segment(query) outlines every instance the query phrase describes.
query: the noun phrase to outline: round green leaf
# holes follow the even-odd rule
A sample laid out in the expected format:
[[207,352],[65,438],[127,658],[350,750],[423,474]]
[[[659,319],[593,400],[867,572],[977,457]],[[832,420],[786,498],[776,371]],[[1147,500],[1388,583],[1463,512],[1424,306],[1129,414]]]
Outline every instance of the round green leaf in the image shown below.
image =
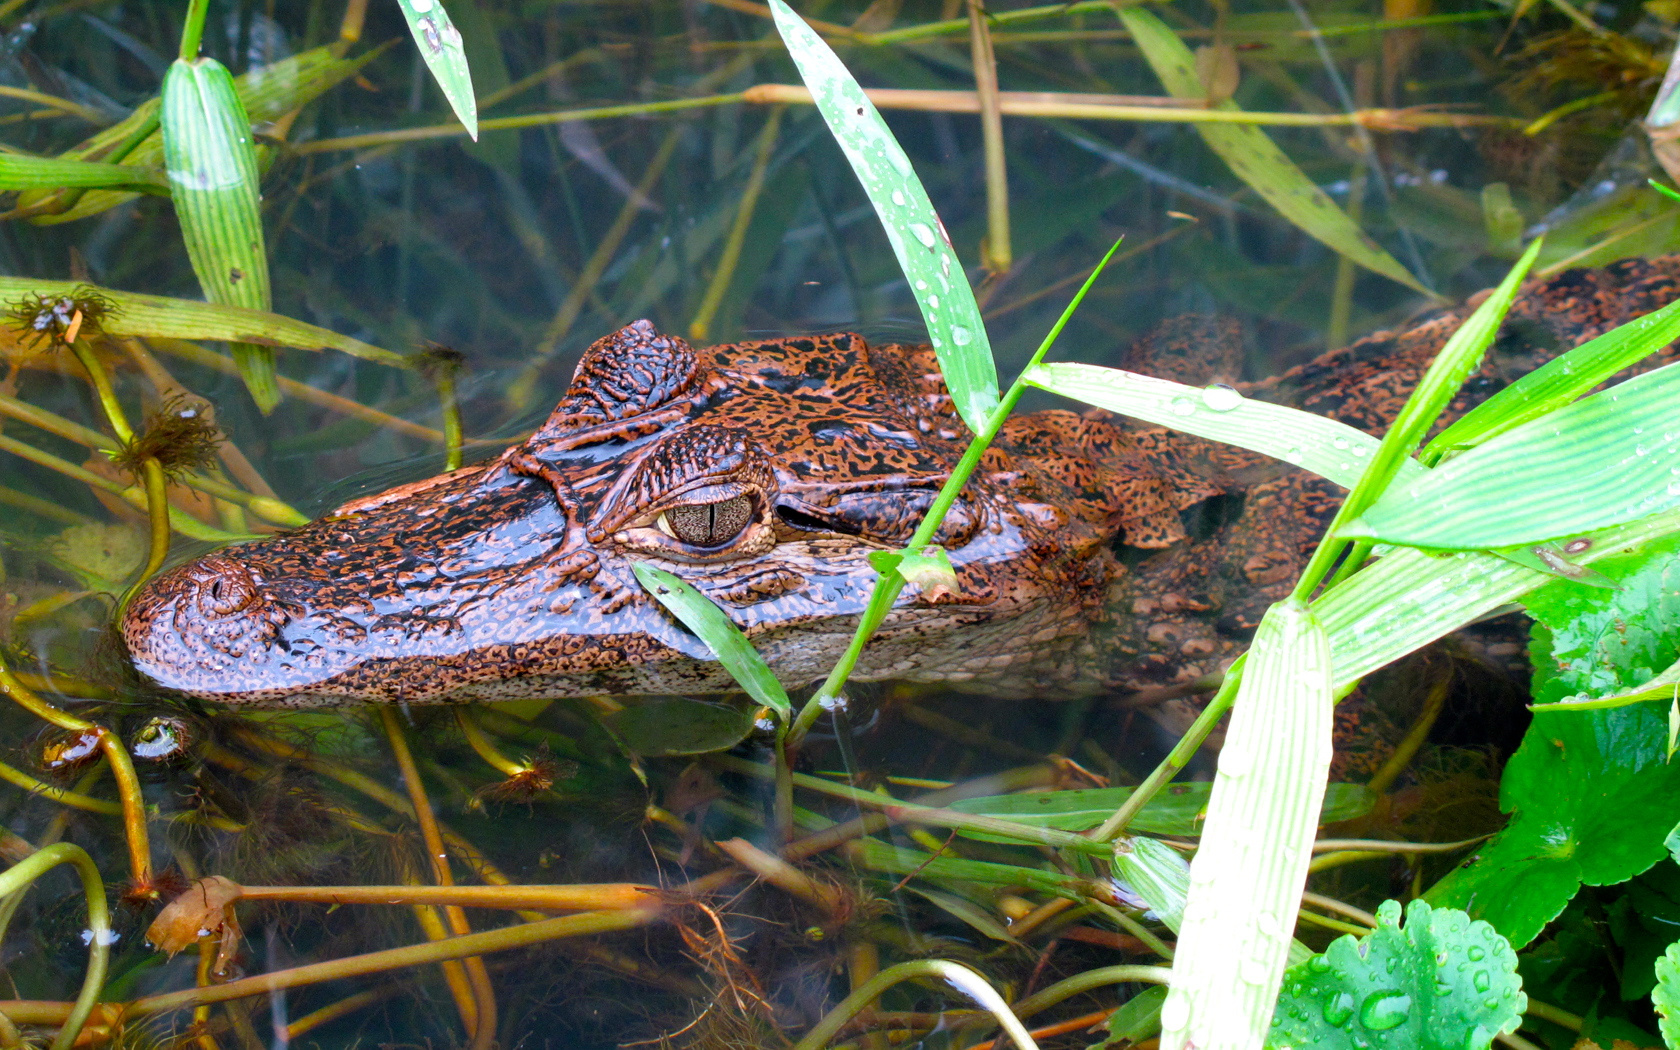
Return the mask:
[[1344,935],[1321,954],[1287,971],[1265,1046],[1272,1050],[1312,1047],[1321,1050],[1365,1050],[1372,1047],[1414,1050],[1482,1050],[1497,1034],[1515,1031],[1527,1006],[1512,947],[1491,926],[1452,909],[1434,909],[1419,899],[1407,906],[1402,928],[1400,903],[1390,900],[1377,909],[1378,927],[1362,939]]

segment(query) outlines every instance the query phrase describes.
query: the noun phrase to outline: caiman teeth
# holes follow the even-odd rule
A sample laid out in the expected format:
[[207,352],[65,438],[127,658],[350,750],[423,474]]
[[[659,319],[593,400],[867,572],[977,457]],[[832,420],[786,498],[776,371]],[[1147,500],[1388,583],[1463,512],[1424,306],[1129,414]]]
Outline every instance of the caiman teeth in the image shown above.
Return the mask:
[[676,534],[668,522],[666,513],[662,512],[655,521],[655,526],[661,531],[674,539],[678,538]]

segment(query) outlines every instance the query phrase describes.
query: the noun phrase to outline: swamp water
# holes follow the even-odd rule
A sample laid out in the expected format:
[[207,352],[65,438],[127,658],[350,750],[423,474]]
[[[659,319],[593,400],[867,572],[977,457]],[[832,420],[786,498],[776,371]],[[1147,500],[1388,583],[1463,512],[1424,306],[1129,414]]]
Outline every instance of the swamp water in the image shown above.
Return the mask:
[[[1032,1020],[1044,1046],[1086,1046],[1089,1028],[1148,985],[1103,980],[1078,993],[1058,982],[1116,963],[1156,964],[1162,927],[1111,886],[1103,857],[966,837],[915,823],[824,832],[880,811],[882,798],[1136,784],[1187,724],[1184,711],[1123,696],[997,700],[905,685],[855,686],[845,713],[822,720],[798,760],[789,866],[775,859],[771,742],[740,702],[525,702],[472,710],[233,712],[151,695],[132,679],[109,629],[116,599],[147,557],[147,521],[119,492],[130,482],[74,428],[108,429],[81,361],[11,326],[0,333],[7,406],[0,470],[5,659],[46,703],[116,728],[136,756],[156,891],[166,900],[205,875],[249,888],[228,931],[168,958],[143,943],[159,903],[134,883],[112,776],[94,739],[5,704],[0,811],[7,862],[59,840],[85,847],[111,889],[115,937],[104,1001],[136,1004],[126,1020],[96,1010],[84,1039],[159,1046],[453,1046],[561,1047],[791,1045],[873,972],[911,958],[955,959],[988,976],[1013,1003],[1051,987],[1063,992]],[[921,321],[872,211],[812,107],[748,89],[798,80],[757,3],[451,0],[485,129],[475,144],[461,135],[392,2],[211,2],[203,49],[241,76],[339,40],[359,68],[291,74],[257,128],[274,311],[400,354],[452,347],[468,462],[489,455],[542,421],[589,342],[639,317],[700,344],[845,329],[878,341],[921,341]],[[1363,2],[1176,4],[1164,12],[1215,87],[1250,111],[1320,114],[1426,104],[1500,119],[1375,133],[1335,123],[1268,129],[1275,142],[1422,285],[1454,301],[1498,281],[1535,223],[1551,231],[1542,265],[1592,264],[1676,247],[1672,210],[1643,181],[1660,172],[1630,121],[1648,105],[1675,34],[1661,3],[1596,12],[1625,45],[1616,70],[1585,69],[1570,22],[1543,5],[1515,25],[1502,7],[1442,3],[1396,28]],[[1110,364],[1158,322],[1187,313],[1240,321],[1240,378],[1262,377],[1380,327],[1401,327],[1428,302],[1414,290],[1351,265],[1268,207],[1184,122],[1052,113],[1002,118],[1009,246],[991,226],[992,274],[978,267],[989,214],[982,122],[936,93],[888,114],[978,287],[1001,375],[1012,377],[1114,238],[1127,241],[1058,344],[1054,358]],[[334,351],[280,350],[281,403],[263,416],[214,343],[159,334],[88,341],[134,421],[179,393],[208,406],[238,454],[218,467],[225,485],[281,500],[305,515],[444,469],[444,416],[431,378]],[[46,94],[0,98],[0,142],[57,155],[152,98],[176,49],[185,2],[0,3],[0,85]],[[196,300],[201,294],[167,198],[98,190],[12,213],[0,231],[0,272]],[[1002,2],[988,29],[1004,91],[1160,96],[1162,88],[1109,9],[1092,3],[1037,9]],[[968,8],[956,0],[802,3],[866,86],[962,93],[975,87]],[[49,1029],[82,982],[87,918],[79,882],[60,869],[2,905],[4,965],[0,1012]],[[1385,809],[1388,833],[1442,841],[1486,832],[1496,818],[1488,745],[1515,739],[1467,717],[1447,721]],[[569,906],[524,899],[516,910],[287,900],[260,887],[432,885],[437,880],[392,741],[404,740],[441,828],[451,878],[465,886],[604,886]],[[930,983],[898,985],[832,1043],[970,1046],[997,1033],[969,1002]],[[270,527],[275,516],[181,486],[173,494],[201,538],[174,536],[172,559],[213,549],[215,535]],[[1349,738],[1392,743],[1415,718],[1433,670],[1422,662],[1369,688],[1372,724]],[[1392,861],[1325,875],[1313,888],[1367,906],[1451,863]],[[546,921],[542,914],[586,916],[447,966],[400,952],[460,932]],[[189,990],[278,971],[296,986],[225,1002]],[[1145,829],[1187,836],[1205,794],[1184,787]],[[693,890],[660,912],[634,886]],[[1353,754],[1341,776],[1363,780],[1383,757]],[[606,106],[618,114],[585,121],[544,116]],[[28,426],[29,405],[70,425]],[[1115,803],[1101,795],[1089,805],[1093,827]],[[1596,92],[1593,105],[1556,115],[1555,107]]]

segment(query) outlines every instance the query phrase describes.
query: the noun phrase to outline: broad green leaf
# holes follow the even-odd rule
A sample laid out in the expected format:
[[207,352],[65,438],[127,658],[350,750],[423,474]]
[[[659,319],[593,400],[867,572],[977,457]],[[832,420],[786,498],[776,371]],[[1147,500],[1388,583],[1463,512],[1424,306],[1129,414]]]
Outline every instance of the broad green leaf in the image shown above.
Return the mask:
[[1680,365],[1670,365],[1639,376],[1508,431],[1441,465],[1421,478],[1390,488],[1378,502],[1340,531],[1344,535],[1432,548],[1484,549],[1569,537],[1680,507],[1680,428],[1675,421],[1675,406],[1680,396]]
[[1144,900],[1155,915],[1170,929],[1176,933],[1181,930],[1190,883],[1190,865],[1177,851],[1156,839],[1143,836],[1127,836],[1115,841],[1113,867],[1116,878]]
[[1265,1045],[1270,1050],[1294,1050],[1308,1047],[1338,1050],[1390,1047],[1412,1050],[1484,1050],[1497,1034],[1515,1032],[1528,1005],[1511,945],[1485,922],[1473,921],[1461,911],[1434,907],[1415,899],[1405,908],[1403,928],[1400,902],[1388,899],[1377,910],[1378,927],[1360,939],[1347,934],[1333,942],[1326,952],[1288,970]]
[[[478,138],[477,102],[461,35],[451,21],[440,0],[397,0],[424,61],[454,112],[473,140]],[[457,2],[471,3],[475,0],[457,0]]]
[[[975,797],[953,801],[947,808],[966,813],[997,817],[1032,826],[1082,833],[1099,826],[1132,795],[1132,787],[1110,787]],[[1151,799],[1128,825],[1128,829],[1149,834],[1191,836],[1202,834],[1202,824],[1212,785],[1207,782],[1175,782]],[[1371,792],[1361,784],[1330,784],[1318,819],[1321,824],[1353,819],[1370,812],[1375,800]]]
[[[1196,124],[1196,131],[1230,169],[1289,221],[1309,235],[1358,264],[1420,292],[1430,294],[1417,279],[1357,226],[1258,126],[1238,124]],[[1209,95],[1197,73],[1195,58],[1177,35],[1152,13],[1137,6],[1118,7],[1117,14],[1170,96],[1201,101]],[[1227,99],[1213,108],[1235,111],[1241,108]]]
[[1089,1045],[1085,1050],[1108,1050],[1115,1047],[1131,1047],[1152,1038],[1159,1033],[1161,1009],[1166,997],[1167,988],[1157,985],[1145,988],[1112,1013],[1101,1027],[1108,1035],[1101,1042]]
[[13,153],[0,153],[0,191],[14,191],[59,188],[105,188],[120,187],[158,193],[167,193],[168,182],[161,172],[125,165],[69,160],[53,157],[39,157]]
[[314,351],[335,350],[366,360],[398,368],[412,367],[407,358],[344,335],[284,316],[253,309],[114,290],[81,282],[0,276],[0,298],[9,302],[26,295],[75,296],[91,291],[110,301],[114,307],[100,322],[101,330],[112,335],[207,340],[236,341],[297,348]]
[[831,49],[781,0],[770,0],[776,25],[819,110],[874,206],[923,316],[944,377],[959,414],[974,433],[984,433],[988,418],[999,402],[997,376],[986,330],[970,286],[945,230],[911,164],[873,104]]
[[1474,446],[1577,400],[1617,373],[1656,352],[1680,336],[1680,299],[1669,305],[1619,327],[1573,349],[1522,376],[1453,423],[1432,440],[1420,457],[1430,464],[1449,452]]
[[1291,599],[1273,605],[1262,619],[1251,648],[1220,757],[1200,846],[1191,864],[1189,894],[1172,969],[1172,980],[1162,1017],[1162,1050],[1183,1050],[1187,1047],[1254,1046],[1264,1037],[1289,955],[1291,938],[1328,777],[1334,704],[1329,640],[1323,628],[1304,603]]
[[[357,72],[383,49],[374,49],[355,59],[340,58],[335,45],[316,48],[250,71],[234,80],[240,101],[252,122],[260,126],[308,103]],[[123,121],[102,130],[60,156],[67,160],[108,161],[127,144],[140,140],[119,158],[124,165],[162,172],[164,163],[162,137],[156,133],[160,109],[159,99],[153,98],[141,104]],[[65,210],[31,216],[30,222],[43,225],[67,222],[96,214],[136,197],[135,191],[98,189],[87,191],[36,191],[20,194],[18,208],[61,205]]]
[[601,720],[626,749],[639,755],[656,756],[700,754],[726,750],[742,741],[754,728],[754,707],[679,696],[639,698],[609,715],[602,716]]
[[783,688],[758,652],[724,612],[680,577],[644,562],[637,562],[631,567],[641,585],[674,616],[710,646],[724,667],[753,699],[772,710],[780,722],[787,723],[792,706]]
[[[260,206],[259,176],[249,120],[238,98],[230,72],[213,58],[177,59],[171,66],[164,80],[161,117],[166,169],[183,238],[205,296],[212,302],[268,311],[272,304]],[[254,400],[265,414],[280,400],[273,348],[249,343],[232,343],[229,349]]]
[[[1317,600],[1313,607],[1330,634],[1338,688],[1350,686],[1367,674],[1557,579],[1485,552],[1459,552],[1437,557],[1407,547],[1391,552]],[[1589,535],[1592,547],[1575,557],[1584,564],[1600,561],[1625,547],[1651,542],[1680,532],[1680,512],[1671,512]]]
[[[1680,821],[1680,765],[1667,762],[1667,717],[1662,706],[1642,704],[1607,710],[1537,712],[1517,752],[1506,765],[1501,784],[1501,808],[1512,815],[1509,825],[1469,861],[1428,892],[1431,902],[1463,908],[1492,924],[1520,948],[1562,911],[1581,885],[1614,885],[1641,873],[1666,856],[1665,834]],[[1580,693],[1599,694],[1638,685],[1672,664],[1680,633],[1680,538],[1670,537],[1630,553],[1615,552],[1597,565],[1620,584],[1614,592],[1553,580],[1523,601],[1537,622],[1532,648],[1536,701],[1547,702]]]
[[1666,1046],[1672,1050],[1680,1047],[1680,941],[1670,945],[1663,956],[1656,961],[1655,967],[1657,982],[1651,996],[1653,1006],[1659,1016],[1659,1031]]
[[[1028,384],[1108,410],[1210,439],[1257,451],[1288,462],[1350,488],[1358,481],[1380,441],[1353,427],[1317,414],[1247,398],[1230,386],[1218,385],[1200,388],[1107,367],[1076,363],[1047,363],[1029,368],[1022,378]],[[1417,463],[1403,460],[1399,477],[1414,478],[1426,473]]]

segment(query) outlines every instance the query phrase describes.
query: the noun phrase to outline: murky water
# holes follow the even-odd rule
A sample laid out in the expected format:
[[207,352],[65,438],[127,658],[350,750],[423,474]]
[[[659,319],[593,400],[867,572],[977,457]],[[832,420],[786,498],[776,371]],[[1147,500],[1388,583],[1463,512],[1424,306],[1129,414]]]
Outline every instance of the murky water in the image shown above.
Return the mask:
[[[3,436],[57,460],[0,451],[4,656],[47,703],[113,727],[135,748],[152,865],[164,899],[205,875],[253,887],[428,885],[438,880],[391,739],[405,738],[439,819],[450,878],[464,885],[638,884],[689,893],[659,915],[636,912],[637,890],[575,904],[447,912],[422,905],[249,900],[237,906],[239,928],[167,959],[142,943],[158,903],[132,891],[115,784],[95,742],[7,704],[0,710],[14,786],[0,787],[8,862],[59,840],[88,849],[118,903],[106,1001],[139,1003],[121,1038],[175,1046],[457,1045],[474,1024],[507,1047],[768,1046],[792,1042],[877,969],[924,956],[968,963],[1017,1000],[1095,966],[1151,961],[1154,924],[1119,899],[1056,903],[1077,880],[1107,879],[1102,859],[956,837],[943,826],[868,824],[866,837],[828,829],[879,812],[880,797],[1137,783],[1184,725],[1184,713],[1115,697],[990,699],[910,686],[859,686],[843,716],[821,720],[796,770],[793,847],[778,861],[770,737],[746,725],[739,702],[618,710],[616,701],[528,702],[472,712],[407,708],[389,725],[365,709],[288,715],[222,711],[149,694],[128,675],[110,629],[115,599],[146,557],[145,517],[117,493],[130,483],[74,427],[109,430],[75,356],[33,347],[8,327],[1,394],[60,416],[44,430],[8,408]],[[263,210],[276,312],[403,354],[437,342],[464,355],[458,389],[471,461],[540,424],[588,343],[638,317],[702,344],[847,328],[881,341],[921,341],[921,319],[872,211],[812,107],[739,101],[738,91],[797,79],[758,4],[451,1],[488,129],[476,144],[460,136],[393,3],[379,0],[347,52],[370,61],[296,116],[267,127]],[[1521,76],[1547,60],[1523,50],[1566,24],[1547,8],[1508,33],[1506,12],[1469,6],[1409,29],[1383,27],[1379,4],[1319,3],[1164,9],[1208,74],[1249,111],[1309,113],[1428,105],[1506,120],[1371,134],[1341,125],[1268,128],[1271,138],[1421,285],[1454,300],[1495,283],[1539,223],[1551,230],[1543,265],[1599,262],[1676,247],[1671,207],[1642,187],[1659,170],[1628,125],[1655,82],[1634,68],[1626,91],[1526,136],[1522,126],[1602,86]],[[976,283],[1002,376],[1013,377],[1100,255],[1122,234],[1126,244],[1053,350],[1053,358],[1111,365],[1157,322],[1189,312],[1240,321],[1232,380],[1260,378],[1380,327],[1399,327],[1429,304],[1415,290],[1352,265],[1282,218],[1183,122],[1004,115],[1010,263],[989,276],[978,267],[989,196],[980,120],[944,95],[887,113]],[[205,362],[222,344],[106,338],[94,349],[135,421],[177,389],[207,403],[240,456],[221,465],[229,485],[272,494],[306,514],[443,469],[442,413],[431,381],[334,351],[282,350],[283,402],[263,417],[234,375]],[[0,142],[23,151],[56,154],[153,96],[176,47],[185,3],[0,3],[0,83],[73,103],[70,117],[30,96],[0,98]],[[193,299],[201,295],[167,199],[141,196],[59,225],[12,218],[0,229],[0,272]],[[803,3],[866,86],[959,93],[974,88],[966,7],[954,0]],[[1162,89],[1110,11],[1085,3],[991,26],[1004,91],[1158,96]],[[1,906],[7,998],[67,1002],[81,985],[86,918],[78,882],[61,869]],[[240,75],[340,38],[342,3],[213,3],[204,48]],[[914,983],[886,995],[850,1045],[965,1046],[992,1036],[963,1000]],[[371,954],[544,919],[540,912],[586,917],[460,964]],[[210,550],[215,535],[265,527],[260,514],[179,489],[177,505],[205,539],[176,535],[173,558]],[[270,972],[293,986],[193,1010],[164,994]],[[1435,783],[1467,783],[1452,803],[1486,818],[1487,769],[1443,751]],[[1106,986],[1036,1016],[1045,1025],[1108,1010],[1143,986]],[[1674,27],[1599,5],[1614,30],[1660,54]],[[498,119],[641,103],[649,112],[495,129]],[[1040,1045],[1086,1045],[1078,1025]],[[718,97],[675,112],[659,103]]]

